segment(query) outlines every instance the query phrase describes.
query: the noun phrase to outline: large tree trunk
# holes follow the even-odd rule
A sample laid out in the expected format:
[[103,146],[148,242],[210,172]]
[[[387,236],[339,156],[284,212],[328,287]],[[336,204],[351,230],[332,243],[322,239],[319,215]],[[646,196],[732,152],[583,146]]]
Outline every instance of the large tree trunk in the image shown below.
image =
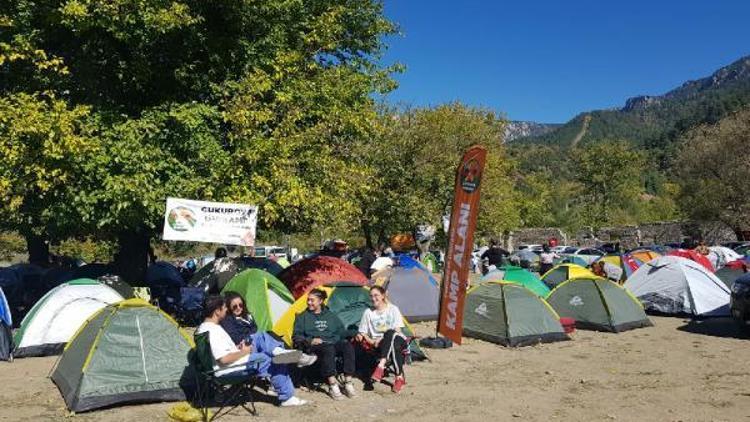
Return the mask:
[[366,244],[366,247],[370,249],[374,249],[372,239],[372,229],[370,225],[369,220],[362,220],[362,229]]
[[150,251],[150,235],[137,231],[125,231],[118,234],[118,242],[119,250],[115,258],[114,265],[116,273],[129,283],[138,285],[145,281],[145,275],[151,254]]
[[48,266],[50,261],[49,246],[46,236],[32,233],[25,233],[24,237],[27,245],[27,249],[30,263],[44,267]]

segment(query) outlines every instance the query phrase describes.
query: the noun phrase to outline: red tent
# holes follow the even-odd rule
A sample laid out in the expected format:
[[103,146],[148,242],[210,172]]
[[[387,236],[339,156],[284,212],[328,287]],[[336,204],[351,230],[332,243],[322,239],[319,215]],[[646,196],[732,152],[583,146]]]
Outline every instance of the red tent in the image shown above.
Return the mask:
[[296,300],[297,299],[317,286],[335,284],[341,282],[345,282],[365,286],[370,282],[361,271],[343,259],[326,256],[317,256],[310,258],[304,259],[293,264],[279,273],[278,278],[286,285]]
[[694,250],[686,249],[674,249],[676,250],[668,251],[667,255],[683,257],[694,261],[699,263],[712,272],[716,271],[709,259],[706,256],[699,253]]

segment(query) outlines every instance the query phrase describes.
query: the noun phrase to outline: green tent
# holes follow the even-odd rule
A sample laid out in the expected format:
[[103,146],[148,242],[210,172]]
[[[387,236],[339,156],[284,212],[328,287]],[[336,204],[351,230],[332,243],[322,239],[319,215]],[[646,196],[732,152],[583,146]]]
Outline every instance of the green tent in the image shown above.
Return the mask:
[[467,295],[464,311],[464,335],[481,339],[508,346],[523,346],[546,342],[560,341],[568,339],[556,313],[544,300],[531,291],[516,284],[503,282],[485,282],[470,289]]
[[583,277],[569,280],[557,286],[547,298],[548,302],[561,317],[569,317],[575,319],[577,328],[605,331],[618,332],[652,325],[639,301],[624,288],[611,281],[598,277]]
[[282,282],[268,272],[258,269],[248,269],[234,276],[222,290],[222,294],[231,291],[240,294],[246,302],[248,310],[256,322],[259,331],[271,331],[275,323],[287,310],[294,301],[293,296]]
[[140,299],[129,299],[106,307],[89,319],[78,331],[66,347],[51,377],[59,389],[69,410],[79,412],[124,403],[185,400],[185,396],[181,387],[181,380],[193,379],[188,372],[188,354],[193,346],[192,339],[164,312]]
[[530,290],[539,296],[543,298],[549,294],[550,290],[542,281],[529,271],[523,268],[515,266],[503,266],[487,273],[481,280],[482,282],[497,281],[504,281],[522,286]]

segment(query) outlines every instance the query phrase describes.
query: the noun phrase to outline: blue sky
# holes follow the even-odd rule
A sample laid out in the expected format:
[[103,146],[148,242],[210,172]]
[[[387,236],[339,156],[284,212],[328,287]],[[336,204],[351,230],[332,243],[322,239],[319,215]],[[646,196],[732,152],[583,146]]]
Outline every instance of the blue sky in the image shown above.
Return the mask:
[[404,74],[395,76],[401,86],[387,97],[389,102],[426,106],[457,100],[473,105],[487,107],[505,114],[509,119],[545,122],[565,122],[582,111],[622,106],[628,97],[645,94],[662,94],[687,80],[700,78],[750,53],[750,0],[682,1],[660,0],[597,1],[561,0],[538,1],[418,0],[385,0],[386,15],[400,25],[402,36],[387,38],[389,47],[382,64],[403,63],[408,68]]

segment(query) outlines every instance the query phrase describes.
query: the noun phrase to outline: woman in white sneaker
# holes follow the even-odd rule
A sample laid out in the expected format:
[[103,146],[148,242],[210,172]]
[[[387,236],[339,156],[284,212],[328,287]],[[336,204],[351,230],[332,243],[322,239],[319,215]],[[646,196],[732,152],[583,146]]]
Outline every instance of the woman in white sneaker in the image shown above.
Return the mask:
[[359,325],[359,332],[355,339],[366,348],[374,349],[378,357],[377,365],[370,378],[375,381],[381,381],[384,375],[386,362],[390,359],[394,362],[396,377],[392,389],[396,393],[400,392],[405,384],[405,379],[403,374],[404,356],[404,351],[408,346],[405,336],[400,332],[404,326],[403,317],[398,307],[387,300],[385,288],[379,286],[373,286],[370,291],[370,297],[373,303],[373,308],[365,311]]
[[257,326],[247,310],[245,302],[241,295],[235,292],[228,292],[224,295],[226,304],[229,311],[226,317],[221,321],[221,325],[234,342],[238,345],[243,342],[256,344],[256,353],[266,353],[277,364],[297,364],[299,368],[311,365],[317,360],[317,356],[305,354],[298,350],[289,350],[281,340],[272,333],[257,331]]

